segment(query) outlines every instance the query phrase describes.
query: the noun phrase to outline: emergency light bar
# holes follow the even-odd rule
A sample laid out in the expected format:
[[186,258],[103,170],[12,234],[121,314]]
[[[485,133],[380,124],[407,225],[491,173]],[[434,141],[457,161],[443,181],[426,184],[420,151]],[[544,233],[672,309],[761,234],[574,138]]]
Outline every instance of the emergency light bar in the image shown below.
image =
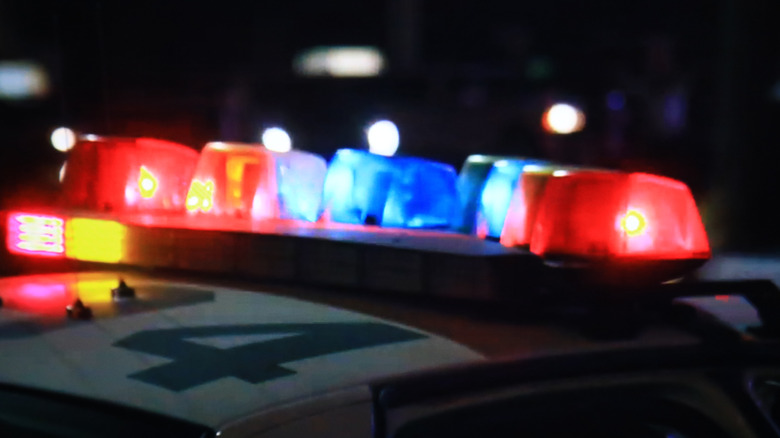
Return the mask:
[[[385,157],[359,150],[339,149],[328,167],[320,156],[302,151],[272,152],[259,145],[215,142],[207,144],[200,155],[185,146],[152,139],[82,139],[71,152],[64,188],[66,210],[53,214],[13,212],[6,216],[6,247],[13,254],[97,262],[245,273],[244,257],[260,257],[267,266],[275,265],[274,256],[284,257],[303,264],[311,254],[294,255],[292,248],[319,248],[315,241],[333,241],[315,262],[334,264],[341,258],[338,242],[360,247],[400,248],[404,238],[415,243],[414,252],[403,252],[404,261],[382,259],[390,267],[412,263],[416,269],[424,267],[409,255],[425,249],[434,254],[457,252],[469,245],[483,245],[478,253],[490,252],[503,260],[522,254],[526,264],[531,259],[552,265],[588,265],[588,269],[625,262],[647,265],[670,261],[674,266],[660,274],[651,270],[652,281],[669,279],[689,268],[679,269],[680,261],[701,262],[710,257],[709,243],[692,195],[684,183],[655,175],[556,166],[542,161],[482,156],[470,156],[458,178],[452,166],[418,158]],[[471,229],[475,223],[478,235],[500,239],[502,245],[450,232],[407,230],[384,230],[364,225],[405,228]],[[480,255],[468,254],[458,263],[438,272],[466,269]],[[359,264],[358,250],[348,250],[350,263]],[[312,270],[309,265],[295,267],[295,272]]]
[[66,207],[108,212],[152,212],[159,211],[178,212],[183,210],[187,188],[198,160],[198,153],[189,147],[166,141],[148,138],[106,138],[89,136],[80,139],[69,153],[67,167],[62,183],[63,201]]

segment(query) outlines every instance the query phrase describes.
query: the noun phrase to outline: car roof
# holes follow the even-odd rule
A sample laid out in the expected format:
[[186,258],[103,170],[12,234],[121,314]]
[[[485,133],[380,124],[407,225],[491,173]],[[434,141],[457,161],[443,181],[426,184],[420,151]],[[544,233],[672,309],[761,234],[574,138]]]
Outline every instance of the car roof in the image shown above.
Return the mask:
[[[523,302],[480,302],[348,288],[319,287],[285,283],[258,283],[245,280],[170,271],[148,273],[127,267],[100,272],[61,273],[0,278],[0,347],[5,357],[0,363],[0,383],[64,393],[142,409],[216,428],[286,405],[421,372],[466,366],[496,359],[541,357],[586,352],[700,344],[702,338],[680,327],[659,321],[643,324],[639,332],[623,332],[621,325],[609,326],[609,338],[594,337],[568,319],[542,313]],[[93,312],[93,319],[81,320],[66,317],[65,306],[80,298]],[[117,287],[121,278],[137,293],[135,299],[111,300],[111,289]],[[733,317],[740,303],[711,298],[708,305]],[[748,303],[742,303],[750,313],[742,316],[745,327],[759,320]]]
[[[463,345],[430,332],[363,313],[291,297],[225,287],[164,280],[126,273],[103,272],[99,273],[46,274],[0,279],[0,295],[4,302],[0,315],[0,348],[4,357],[0,364],[0,382],[97,399],[144,409],[214,427],[263,409],[333,391],[367,383],[380,378],[442,366],[482,361],[483,355]],[[93,311],[92,320],[68,319],[63,305],[77,296]],[[110,300],[110,289],[117,286],[120,275],[136,292],[136,298],[118,302]]]

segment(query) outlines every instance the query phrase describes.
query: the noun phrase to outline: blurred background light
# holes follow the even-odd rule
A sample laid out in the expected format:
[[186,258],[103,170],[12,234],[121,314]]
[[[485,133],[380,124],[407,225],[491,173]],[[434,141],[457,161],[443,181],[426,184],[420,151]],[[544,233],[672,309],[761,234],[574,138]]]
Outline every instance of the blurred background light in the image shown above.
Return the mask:
[[624,110],[626,101],[625,96],[622,92],[617,90],[613,90],[607,94],[606,99],[607,106],[610,110],[617,111]]
[[264,130],[261,136],[261,141],[264,146],[271,151],[283,153],[291,150],[292,146],[291,138],[285,130],[279,127],[272,127]]
[[569,134],[580,131],[585,127],[585,115],[581,110],[569,104],[563,103],[558,103],[551,106],[543,115],[542,126],[547,132],[557,134]]
[[397,126],[392,122],[388,120],[382,120],[374,123],[367,129],[367,138],[369,146],[369,151],[377,155],[392,156],[397,152],[399,146],[400,138],[399,132]]
[[65,127],[57,127],[52,133],[50,139],[52,144],[54,148],[61,152],[66,152],[72,149],[76,142],[76,135],[74,131],[69,128]]
[[49,93],[49,79],[45,69],[41,66],[31,62],[13,61],[4,61],[0,63],[0,99],[15,100],[42,97]]
[[297,73],[304,76],[362,77],[372,77],[380,75],[385,66],[385,57],[376,47],[346,47],[316,47],[303,52],[295,59],[294,68]]

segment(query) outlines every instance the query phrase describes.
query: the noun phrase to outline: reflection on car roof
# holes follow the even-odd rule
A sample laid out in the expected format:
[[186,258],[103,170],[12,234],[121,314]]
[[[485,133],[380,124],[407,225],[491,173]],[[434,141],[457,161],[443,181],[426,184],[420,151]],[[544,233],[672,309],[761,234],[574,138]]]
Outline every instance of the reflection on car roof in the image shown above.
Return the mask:
[[[0,382],[89,397],[137,407],[215,427],[255,411],[311,396],[366,383],[378,378],[447,365],[481,360],[482,355],[451,340],[383,319],[326,305],[265,293],[163,281],[125,275],[128,284],[137,290],[137,298],[115,303],[110,297],[110,284],[117,285],[117,273],[94,273],[90,274],[56,274],[0,279],[0,295],[4,303],[0,318],[0,345],[4,358],[0,365]],[[61,304],[77,296],[94,311],[94,319],[83,321],[68,319]],[[46,307],[48,299],[54,299],[55,307]]]

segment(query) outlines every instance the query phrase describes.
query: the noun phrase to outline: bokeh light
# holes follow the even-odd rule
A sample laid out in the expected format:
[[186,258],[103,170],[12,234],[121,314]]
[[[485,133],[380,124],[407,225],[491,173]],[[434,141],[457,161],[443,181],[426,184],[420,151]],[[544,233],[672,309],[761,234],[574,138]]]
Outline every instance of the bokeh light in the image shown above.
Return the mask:
[[261,140],[264,146],[271,151],[284,153],[290,151],[292,147],[292,140],[288,133],[283,129],[279,127],[272,127],[264,130],[261,136]]
[[371,125],[367,131],[367,138],[369,146],[369,151],[378,155],[389,156],[393,156],[397,151],[399,146],[400,140],[399,130],[395,124],[388,120],[380,120]]
[[52,133],[50,139],[52,144],[54,148],[61,152],[66,152],[73,148],[76,142],[76,135],[74,131],[69,128],[65,127],[57,127]]
[[563,103],[558,103],[553,105],[544,113],[542,123],[543,128],[548,132],[556,134],[569,134],[580,131],[585,127],[585,116],[583,112],[577,108],[569,104]]

